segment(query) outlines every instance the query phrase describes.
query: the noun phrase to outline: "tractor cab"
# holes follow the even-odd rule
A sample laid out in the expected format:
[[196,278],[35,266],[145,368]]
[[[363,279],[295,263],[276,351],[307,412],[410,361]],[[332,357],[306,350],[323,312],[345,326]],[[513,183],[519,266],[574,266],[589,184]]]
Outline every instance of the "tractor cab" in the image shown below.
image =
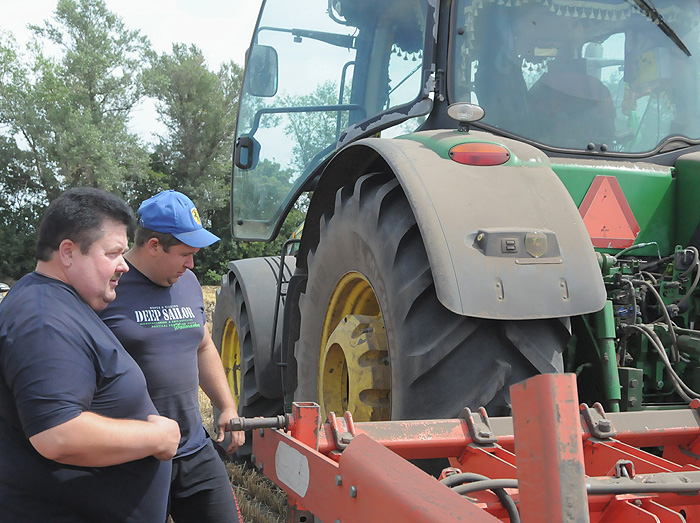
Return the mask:
[[298,0],[265,0],[249,51],[239,113],[233,177],[233,236],[242,240],[268,240],[276,235],[285,215],[302,192],[311,190],[324,164],[336,151],[361,138],[376,135],[392,137],[423,129],[456,129],[458,124],[447,116],[447,106],[461,101],[480,105],[486,113],[478,128],[532,144],[550,155],[638,159],[699,144],[700,136],[699,99],[700,5],[684,0],[664,0],[651,4],[643,0],[461,0],[430,2],[423,0]]

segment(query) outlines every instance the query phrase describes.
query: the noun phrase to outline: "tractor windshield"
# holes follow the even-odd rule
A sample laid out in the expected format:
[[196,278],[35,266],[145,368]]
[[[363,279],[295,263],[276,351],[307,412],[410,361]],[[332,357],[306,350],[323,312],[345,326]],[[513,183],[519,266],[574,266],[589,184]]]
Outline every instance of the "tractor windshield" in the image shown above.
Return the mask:
[[697,0],[657,0],[652,4],[645,0],[459,0],[453,12],[451,57],[450,102],[465,101],[481,104],[486,114],[482,123],[554,148],[606,151],[637,154],[654,151],[671,141],[700,141],[700,93],[698,82],[700,51],[700,5]]

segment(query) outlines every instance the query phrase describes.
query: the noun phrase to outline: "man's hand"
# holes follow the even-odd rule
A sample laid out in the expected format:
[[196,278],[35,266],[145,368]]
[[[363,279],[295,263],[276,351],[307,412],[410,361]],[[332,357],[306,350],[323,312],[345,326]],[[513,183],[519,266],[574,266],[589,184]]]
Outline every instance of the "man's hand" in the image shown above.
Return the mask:
[[157,415],[148,415],[147,421],[155,425],[162,434],[162,448],[152,455],[158,459],[165,461],[172,459],[175,455],[179,446],[181,436],[178,423],[172,419]]
[[[232,408],[222,410],[222,412],[218,420],[217,429],[218,430],[217,443],[223,443],[231,419],[238,416],[237,410]],[[245,435],[244,431],[231,431],[231,441],[229,445],[226,449],[226,454],[231,455],[245,443]]]

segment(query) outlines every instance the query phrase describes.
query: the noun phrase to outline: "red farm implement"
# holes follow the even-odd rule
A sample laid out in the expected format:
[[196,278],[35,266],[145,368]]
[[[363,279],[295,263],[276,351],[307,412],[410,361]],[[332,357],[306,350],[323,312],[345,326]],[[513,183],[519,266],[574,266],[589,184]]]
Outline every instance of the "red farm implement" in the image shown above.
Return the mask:
[[[513,417],[489,418],[483,408],[476,413],[466,408],[459,419],[354,423],[349,413],[341,418],[332,414],[322,423],[316,403],[298,403],[288,416],[232,420],[234,428],[255,429],[253,461],[262,472],[287,492],[289,501],[289,521],[312,521],[313,515],[325,522],[346,521],[522,521],[526,522],[591,521],[679,522],[699,520],[700,460],[700,402],[695,401],[683,410],[605,413],[600,405],[579,405],[574,374],[548,374],[534,377],[512,387]],[[450,465],[437,480],[407,460],[449,457]]]

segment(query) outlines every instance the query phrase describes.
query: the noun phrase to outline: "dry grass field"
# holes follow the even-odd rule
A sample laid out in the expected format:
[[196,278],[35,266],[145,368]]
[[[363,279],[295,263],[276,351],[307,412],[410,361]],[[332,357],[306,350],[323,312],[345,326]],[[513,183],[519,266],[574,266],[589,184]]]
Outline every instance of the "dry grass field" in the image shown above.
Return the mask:
[[[237,463],[228,463],[227,468],[238,501],[244,523],[280,523],[286,520],[286,495],[268,479],[254,470]],[[200,389],[199,398],[200,408],[205,427],[210,434],[214,434],[213,428],[214,424],[212,408],[208,399]],[[217,286],[203,286],[205,309],[211,326],[211,317],[215,304]]]

